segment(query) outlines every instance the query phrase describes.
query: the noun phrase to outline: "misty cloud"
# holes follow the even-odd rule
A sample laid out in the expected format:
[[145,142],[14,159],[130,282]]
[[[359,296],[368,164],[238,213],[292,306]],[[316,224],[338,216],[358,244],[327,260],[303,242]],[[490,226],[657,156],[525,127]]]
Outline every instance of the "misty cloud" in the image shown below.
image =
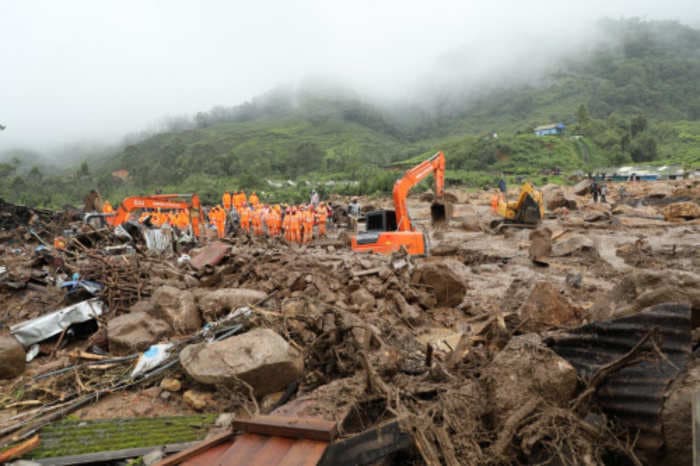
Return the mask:
[[556,58],[575,52],[596,39],[594,22],[602,16],[675,19],[694,26],[700,18],[697,0],[682,0],[673,2],[601,0],[574,3],[549,1],[377,1],[334,2],[319,0],[242,2],[212,1],[14,1],[3,2],[0,17],[0,123],[8,126],[0,135],[0,151],[16,146],[52,150],[76,141],[116,142],[126,133],[155,128],[165,116],[191,115],[218,105],[233,106],[276,87],[298,84],[312,78],[338,82],[372,98],[416,100],[454,86],[465,87],[514,79],[533,79]]

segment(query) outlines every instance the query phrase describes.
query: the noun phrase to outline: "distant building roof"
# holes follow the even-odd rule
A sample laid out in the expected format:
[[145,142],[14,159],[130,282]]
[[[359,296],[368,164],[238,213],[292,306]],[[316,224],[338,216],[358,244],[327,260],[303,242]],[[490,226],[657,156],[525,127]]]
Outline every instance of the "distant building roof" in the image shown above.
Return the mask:
[[542,125],[535,128],[534,127],[534,131],[542,131],[552,129],[564,129],[565,125],[562,123],[554,123],[552,124]]
[[609,167],[603,170],[604,173],[612,173],[623,176],[628,176],[633,173],[638,176],[652,175],[665,176],[683,176],[686,172],[680,165],[668,165],[656,167],[657,166],[640,165],[638,166]]

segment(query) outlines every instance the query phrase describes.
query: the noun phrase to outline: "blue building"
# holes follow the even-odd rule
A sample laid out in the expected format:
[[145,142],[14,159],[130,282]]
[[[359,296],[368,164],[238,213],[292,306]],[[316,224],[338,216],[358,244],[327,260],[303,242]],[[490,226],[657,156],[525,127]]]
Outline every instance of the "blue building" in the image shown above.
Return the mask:
[[538,136],[555,135],[561,135],[564,131],[566,126],[562,123],[555,123],[557,124],[552,124],[539,126],[534,129],[534,133]]

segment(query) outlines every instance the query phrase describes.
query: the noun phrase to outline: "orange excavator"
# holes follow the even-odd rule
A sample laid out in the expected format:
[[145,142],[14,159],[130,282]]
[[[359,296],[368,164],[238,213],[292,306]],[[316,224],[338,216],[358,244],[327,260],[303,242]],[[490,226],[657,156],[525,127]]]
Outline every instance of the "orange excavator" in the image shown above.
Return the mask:
[[110,214],[94,214],[93,216],[101,216],[110,226],[115,227],[127,221],[131,213],[137,210],[147,209],[152,210],[158,209],[167,210],[188,210],[193,233],[195,237],[200,237],[200,224],[203,224],[203,213],[201,209],[200,198],[195,194],[156,194],[158,195],[140,196],[134,196],[126,198],[121,202],[116,211]]
[[434,223],[446,221],[446,208],[442,200],[444,196],[444,186],[445,158],[443,152],[438,152],[432,157],[407,171],[403,177],[396,181],[393,190],[393,198],[395,210],[382,210],[370,212],[366,215],[366,231],[362,232],[351,238],[351,246],[353,251],[360,252],[371,252],[383,254],[390,254],[404,247],[410,255],[427,255],[427,243],[424,233],[415,230],[409,217],[406,202],[407,195],[411,188],[431,174],[435,176],[435,201],[431,206],[431,216]]

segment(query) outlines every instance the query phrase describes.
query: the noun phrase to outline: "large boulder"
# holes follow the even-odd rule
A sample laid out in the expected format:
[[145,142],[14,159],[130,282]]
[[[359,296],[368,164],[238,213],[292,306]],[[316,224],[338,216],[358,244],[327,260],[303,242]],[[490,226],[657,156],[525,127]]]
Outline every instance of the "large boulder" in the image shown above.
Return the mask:
[[689,220],[697,218],[700,218],[700,205],[693,202],[678,202],[676,203],[670,204],[663,208],[662,212],[666,221],[674,221]]
[[564,207],[570,210],[577,210],[578,206],[576,200],[566,197],[563,191],[559,190],[560,191],[555,191],[547,198],[546,204],[547,210],[552,211],[556,209]]
[[590,188],[594,180],[590,179],[584,179],[575,185],[572,189],[573,193],[581,196],[586,194],[590,192]]
[[623,276],[622,280],[609,292],[599,297],[590,310],[591,319],[602,320],[626,316],[656,304],[667,303],[675,303],[688,304],[694,309],[700,309],[700,275],[694,273],[671,270],[656,271],[652,270],[636,270]]
[[167,322],[177,334],[190,334],[200,329],[202,325],[202,321],[192,292],[175,288],[171,286],[161,286],[155,290],[151,298],[151,302],[153,306],[153,315]]
[[579,234],[575,234],[563,239],[556,241],[552,244],[552,256],[557,257],[576,255],[581,252],[592,252],[596,255],[598,254],[596,246],[594,242],[590,237]]
[[303,356],[283,338],[272,330],[263,327],[216,342],[196,344],[185,347],[180,354],[180,361],[187,374],[198,382],[209,385],[235,385],[239,379],[250,385],[258,397],[282,390],[303,375]]
[[550,327],[556,327],[577,322],[579,315],[579,310],[571,304],[567,298],[561,294],[557,288],[552,283],[541,281],[535,284],[526,300],[519,309],[520,318],[523,323],[521,328],[526,331],[540,331]]
[[172,333],[171,327],[164,321],[144,312],[132,312],[132,313],[121,315],[110,320],[107,325],[107,334],[110,352],[118,355],[123,354],[130,354],[143,351],[153,344],[158,342],[167,337]]
[[267,296],[264,292],[256,290],[243,288],[222,288],[214,291],[198,292],[198,305],[202,313],[202,317],[207,321],[212,321],[226,313],[241,307],[253,304],[263,299]]
[[19,376],[24,372],[26,364],[26,357],[24,349],[20,343],[13,336],[0,336],[0,379],[10,379]]
[[700,360],[695,359],[690,362],[686,368],[671,384],[666,392],[666,396],[661,416],[664,438],[664,457],[658,464],[663,464],[669,466],[692,464],[693,452],[693,437],[692,433],[693,419],[693,397],[700,386]]
[[529,254],[530,259],[536,262],[539,262],[550,256],[552,252],[552,233],[550,229],[546,227],[541,227],[531,232],[529,236],[530,241]]
[[373,309],[376,303],[374,296],[364,287],[360,287],[351,294],[351,301],[360,311],[367,312]]
[[577,372],[570,363],[542,344],[537,335],[530,334],[512,338],[503,350],[498,353],[482,375],[487,387],[489,403],[493,410],[493,418],[497,429],[502,428],[509,416],[533,398],[538,398],[550,404],[565,407],[575,394],[577,387]]
[[460,272],[463,272],[464,265],[455,260],[445,260],[441,262],[431,262],[425,263],[417,267],[413,273],[411,279],[411,283],[415,285],[421,285],[425,287],[427,291],[435,297],[438,306],[443,307],[453,307],[459,305],[464,298],[467,288],[465,280],[462,277]]

